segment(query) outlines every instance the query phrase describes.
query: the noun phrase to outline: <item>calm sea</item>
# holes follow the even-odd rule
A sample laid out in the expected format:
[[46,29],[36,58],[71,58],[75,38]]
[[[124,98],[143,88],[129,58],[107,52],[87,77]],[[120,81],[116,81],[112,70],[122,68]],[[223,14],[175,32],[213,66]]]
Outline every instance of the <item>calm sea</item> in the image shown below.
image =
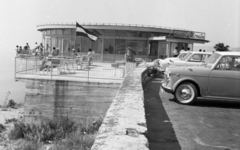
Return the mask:
[[0,51],[0,105],[2,105],[3,104],[5,100],[6,92],[10,91],[12,93],[9,95],[9,99],[12,99],[17,102],[24,102],[25,90],[25,84],[22,82],[15,82],[14,77],[14,60],[15,54],[14,50],[9,50],[5,51]]

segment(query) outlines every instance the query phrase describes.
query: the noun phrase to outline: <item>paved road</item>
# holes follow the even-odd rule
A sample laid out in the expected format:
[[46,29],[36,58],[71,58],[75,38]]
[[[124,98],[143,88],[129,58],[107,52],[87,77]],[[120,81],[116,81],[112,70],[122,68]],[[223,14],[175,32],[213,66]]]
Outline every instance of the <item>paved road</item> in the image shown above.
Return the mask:
[[[240,150],[240,102],[215,101],[211,100],[198,100],[194,106],[180,105],[173,101],[173,95],[169,94],[165,92],[160,88],[160,84],[159,79],[154,79],[148,83],[146,87],[146,92],[148,89],[157,90],[154,92],[158,92],[159,96],[158,102],[152,102],[152,109],[159,110],[159,111],[164,108],[166,112],[170,122],[172,125],[178,141],[182,150]],[[167,148],[165,149],[173,150],[178,149],[177,147],[173,148]],[[172,130],[168,127],[162,132],[166,132],[166,130]],[[160,114],[155,118],[163,118]],[[148,116],[147,117],[147,121],[150,120]],[[150,150],[151,148],[151,140],[150,142]],[[163,107],[159,105],[161,103]]]

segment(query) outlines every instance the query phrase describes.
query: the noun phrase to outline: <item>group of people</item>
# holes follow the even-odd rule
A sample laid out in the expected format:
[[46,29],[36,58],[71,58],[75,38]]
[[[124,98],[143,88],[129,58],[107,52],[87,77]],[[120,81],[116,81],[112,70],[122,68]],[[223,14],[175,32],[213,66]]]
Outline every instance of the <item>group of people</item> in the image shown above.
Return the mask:
[[41,43],[38,45],[36,41],[35,46],[33,49],[30,49],[30,47],[28,43],[27,42],[25,46],[18,46],[17,44],[16,49],[17,56],[21,55],[22,54],[28,54],[37,55],[41,55],[41,53],[43,53],[44,48],[42,43]]
[[185,51],[190,51],[190,48],[188,46],[186,50],[183,46],[182,48],[179,52],[178,47],[175,47],[175,48],[172,53],[174,58],[175,57],[176,57],[181,53]]

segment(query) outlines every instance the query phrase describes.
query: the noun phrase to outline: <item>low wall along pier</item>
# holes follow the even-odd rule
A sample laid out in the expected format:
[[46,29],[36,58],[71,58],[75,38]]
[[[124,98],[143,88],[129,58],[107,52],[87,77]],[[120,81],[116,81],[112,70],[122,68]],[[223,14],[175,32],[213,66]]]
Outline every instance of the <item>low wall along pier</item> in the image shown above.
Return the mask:
[[149,79],[147,76],[147,71],[143,68],[136,68],[133,72],[128,74],[125,78],[121,86],[117,95],[114,99],[110,107],[107,112],[95,141],[94,145],[92,146],[92,150],[149,150],[148,145],[148,141],[144,134],[147,133],[146,120],[145,115],[143,86]]
[[57,80],[35,79],[24,79],[26,86],[26,93],[24,105],[24,117],[26,123],[35,123],[40,122],[45,119],[51,119],[63,116],[68,116],[68,118],[73,120],[84,125],[85,124],[91,123],[96,120],[98,120],[102,117],[104,117],[108,109],[117,93],[119,89],[120,85],[119,83],[109,83],[83,82],[65,81]]

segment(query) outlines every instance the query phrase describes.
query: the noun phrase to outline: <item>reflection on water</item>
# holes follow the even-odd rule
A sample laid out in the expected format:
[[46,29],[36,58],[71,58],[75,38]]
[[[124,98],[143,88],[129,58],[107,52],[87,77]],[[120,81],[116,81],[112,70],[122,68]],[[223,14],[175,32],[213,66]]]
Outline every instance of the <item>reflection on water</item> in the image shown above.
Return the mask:
[[7,90],[8,91],[12,92],[11,93],[9,97],[11,99],[12,99],[17,102],[23,102],[24,100],[25,91],[24,84],[23,82],[15,82],[14,79],[14,54],[15,56],[14,50],[12,51],[8,51],[6,50],[5,52],[3,51],[0,52],[0,105],[2,105],[4,103]]

